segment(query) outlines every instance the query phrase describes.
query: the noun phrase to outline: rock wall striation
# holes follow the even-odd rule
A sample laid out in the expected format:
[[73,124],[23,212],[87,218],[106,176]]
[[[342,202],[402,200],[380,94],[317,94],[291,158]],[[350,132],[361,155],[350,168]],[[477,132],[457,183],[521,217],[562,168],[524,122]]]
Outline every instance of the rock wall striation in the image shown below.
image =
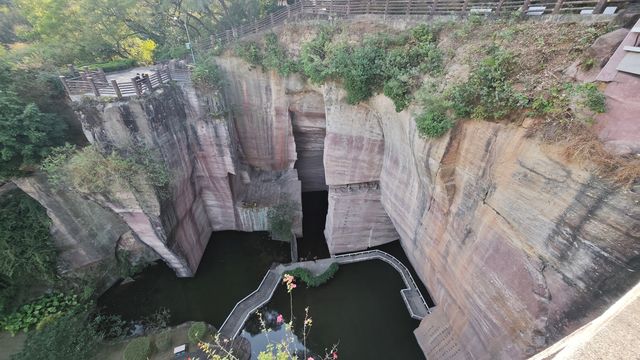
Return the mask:
[[[523,127],[484,122],[462,122],[440,140],[425,140],[419,136],[409,111],[396,113],[390,100],[383,96],[377,96],[354,111],[344,108],[339,114],[340,119],[355,117],[367,112],[373,113],[367,125],[354,123],[352,144],[383,141],[379,176],[380,200],[399,235],[405,252],[436,303],[435,315],[423,319],[416,335],[428,358],[457,358],[504,359],[523,358],[534,354],[598,314],[638,280],[640,245],[640,196],[638,188],[624,189],[593,176],[581,166],[564,161],[559,148],[542,144],[527,137],[526,123]],[[366,157],[343,166],[345,177],[362,175],[357,165],[371,161]],[[351,244],[351,249],[367,248],[369,239],[362,237]],[[375,126],[381,127],[380,134],[360,131]],[[332,113],[327,111],[327,124],[333,123]],[[331,142],[326,142],[325,152],[331,151]],[[369,139],[360,139],[362,133],[371,135]]]

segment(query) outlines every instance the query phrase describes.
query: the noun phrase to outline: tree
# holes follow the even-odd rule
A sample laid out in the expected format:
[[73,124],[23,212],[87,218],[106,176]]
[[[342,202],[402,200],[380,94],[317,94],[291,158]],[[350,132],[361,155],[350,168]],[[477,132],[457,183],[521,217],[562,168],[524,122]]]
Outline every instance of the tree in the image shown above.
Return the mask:
[[48,153],[50,148],[63,143],[66,124],[50,114],[41,112],[34,103],[24,104],[12,90],[0,91],[0,179],[5,179],[15,176],[23,175],[35,167]]
[[55,262],[56,256],[49,232],[49,220],[43,207],[27,195],[17,189],[4,195],[0,200],[0,312],[16,301],[18,289],[27,289],[30,285],[50,282],[55,277]]

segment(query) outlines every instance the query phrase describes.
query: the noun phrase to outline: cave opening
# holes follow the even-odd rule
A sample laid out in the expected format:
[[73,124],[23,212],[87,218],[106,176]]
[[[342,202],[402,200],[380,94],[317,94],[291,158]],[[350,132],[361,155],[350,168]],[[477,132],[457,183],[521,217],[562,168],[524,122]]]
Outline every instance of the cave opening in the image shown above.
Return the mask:
[[299,261],[328,258],[330,255],[324,233],[325,226],[328,207],[328,191],[315,191],[313,192],[302,192],[302,199],[303,225],[303,237],[297,239],[298,255]]

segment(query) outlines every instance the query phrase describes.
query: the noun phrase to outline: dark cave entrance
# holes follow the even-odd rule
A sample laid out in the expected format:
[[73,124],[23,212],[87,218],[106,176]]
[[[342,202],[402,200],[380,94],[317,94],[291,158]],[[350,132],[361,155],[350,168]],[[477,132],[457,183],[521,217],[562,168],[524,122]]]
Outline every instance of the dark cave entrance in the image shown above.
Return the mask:
[[299,260],[309,260],[325,258],[330,256],[326,241],[324,234],[325,225],[328,208],[328,191],[315,191],[313,192],[302,192],[302,199],[303,223],[303,237],[297,239],[298,253]]

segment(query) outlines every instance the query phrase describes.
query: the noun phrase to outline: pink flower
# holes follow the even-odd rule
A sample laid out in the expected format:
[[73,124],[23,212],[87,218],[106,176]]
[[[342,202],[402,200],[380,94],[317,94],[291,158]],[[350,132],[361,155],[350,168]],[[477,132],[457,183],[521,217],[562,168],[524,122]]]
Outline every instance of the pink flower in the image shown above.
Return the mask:
[[291,288],[295,288],[298,286],[294,283],[293,283],[291,284],[290,285]]
[[283,321],[283,316],[282,314],[278,314],[276,321],[278,325],[279,324],[283,323],[284,319]]
[[338,355],[336,351],[335,350],[332,354],[332,359],[338,359]]
[[308,359],[306,360],[316,360],[312,357],[308,357]]

